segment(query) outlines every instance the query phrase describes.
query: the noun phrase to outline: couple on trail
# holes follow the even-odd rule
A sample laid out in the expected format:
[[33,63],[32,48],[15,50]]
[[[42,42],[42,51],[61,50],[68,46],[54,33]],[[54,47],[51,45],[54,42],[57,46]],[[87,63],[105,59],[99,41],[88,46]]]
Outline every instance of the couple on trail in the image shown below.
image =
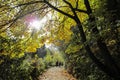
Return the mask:
[[58,67],[63,66],[63,62],[57,61],[56,62],[56,66],[60,66]]

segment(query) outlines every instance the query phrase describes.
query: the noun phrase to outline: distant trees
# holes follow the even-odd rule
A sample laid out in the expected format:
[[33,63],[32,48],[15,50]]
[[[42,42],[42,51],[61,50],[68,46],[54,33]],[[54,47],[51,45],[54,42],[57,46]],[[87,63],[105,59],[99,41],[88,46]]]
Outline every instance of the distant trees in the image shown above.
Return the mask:
[[46,56],[47,52],[45,45],[44,44],[41,48],[37,48],[36,54],[41,58],[44,58]]

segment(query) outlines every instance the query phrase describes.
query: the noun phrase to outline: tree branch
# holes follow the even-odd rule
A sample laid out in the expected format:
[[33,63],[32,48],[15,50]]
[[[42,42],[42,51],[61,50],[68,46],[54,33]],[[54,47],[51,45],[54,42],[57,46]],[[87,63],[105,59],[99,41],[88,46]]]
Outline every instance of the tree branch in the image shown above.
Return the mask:
[[31,1],[31,2],[20,4],[16,4],[15,6],[11,7],[6,7],[8,5],[0,6],[0,8],[5,7],[5,8],[1,11],[7,10],[6,9],[10,10],[8,9],[13,9],[19,7],[25,6],[26,5],[30,5],[38,3],[43,3],[43,1]]
[[[48,6],[46,6],[39,9],[35,9],[36,10],[31,11],[24,14],[26,14],[20,15],[14,19],[10,20],[7,23],[0,25],[0,27],[2,27],[2,26],[6,26],[6,25],[10,24],[8,27],[3,30],[0,33],[4,32],[6,29],[12,26],[17,20],[25,16],[25,15],[33,13],[33,12],[39,11],[49,7]],[[1,30],[2,28],[0,28]],[[11,23],[11,24],[10,23]]]
[[72,8],[74,7],[70,4],[72,3],[67,2],[69,1],[63,0],[66,4],[68,4],[74,14],[76,14],[75,11],[84,12],[82,13],[86,13],[88,12],[84,10],[78,9],[78,1],[80,0],[77,0],[76,4],[76,8]]
[[44,4],[45,2],[49,7],[62,14],[69,17],[69,18],[74,19],[74,16],[71,15],[57,8],[48,2],[49,1],[44,0]]
[[88,0],[84,0],[84,3],[86,7],[88,15],[90,15],[92,13],[92,9],[91,8]]
[[74,10],[80,12],[88,14],[88,12],[87,11],[76,8],[74,8]]
[[78,8],[78,4],[79,0],[77,0],[76,3],[76,10]]
[[66,4],[68,4],[71,9],[71,11],[72,11],[74,15],[74,20],[77,21],[75,22],[80,21],[77,14],[76,14],[75,10],[71,4],[72,3],[67,2],[69,1],[63,0]]
[[[45,1],[32,1],[27,3],[21,4],[19,4],[16,6],[15,7],[20,7],[21,6],[34,4],[39,3],[43,3]],[[14,8],[14,7],[13,7],[13,8]]]

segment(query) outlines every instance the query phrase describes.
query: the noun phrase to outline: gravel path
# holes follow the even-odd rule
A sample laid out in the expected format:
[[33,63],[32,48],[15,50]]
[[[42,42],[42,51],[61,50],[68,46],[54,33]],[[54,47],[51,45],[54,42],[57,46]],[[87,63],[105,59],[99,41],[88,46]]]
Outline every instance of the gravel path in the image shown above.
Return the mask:
[[40,80],[76,80],[73,76],[66,72],[68,71],[64,70],[64,68],[60,67],[53,67],[49,69],[44,73],[42,73],[44,74],[40,76],[39,79]]

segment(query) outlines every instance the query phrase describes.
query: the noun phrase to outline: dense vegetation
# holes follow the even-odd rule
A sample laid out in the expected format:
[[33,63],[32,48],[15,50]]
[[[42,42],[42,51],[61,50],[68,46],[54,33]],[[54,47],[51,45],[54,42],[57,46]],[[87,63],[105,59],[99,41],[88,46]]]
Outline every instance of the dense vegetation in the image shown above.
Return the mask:
[[[56,66],[56,62],[65,62],[65,68],[79,80],[120,80],[120,58],[119,60],[120,54],[120,16],[119,12],[120,12],[120,0],[97,0],[99,1],[93,0],[28,0],[6,1],[2,0],[0,3],[0,69],[2,69],[0,72],[0,79],[6,80],[18,80],[22,79],[26,80],[33,79],[32,74],[36,68],[38,74],[34,75],[36,77],[41,74],[46,69],[52,66]],[[47,54],[44,58],[40,58],[36,55],[33,57],[31,57],[31,54],[25,55],[25,52],[36,52],[36,49],[41,47],[46,44]],[[38,25],[37,21],[33,24],[34,20],[41,20]]]

